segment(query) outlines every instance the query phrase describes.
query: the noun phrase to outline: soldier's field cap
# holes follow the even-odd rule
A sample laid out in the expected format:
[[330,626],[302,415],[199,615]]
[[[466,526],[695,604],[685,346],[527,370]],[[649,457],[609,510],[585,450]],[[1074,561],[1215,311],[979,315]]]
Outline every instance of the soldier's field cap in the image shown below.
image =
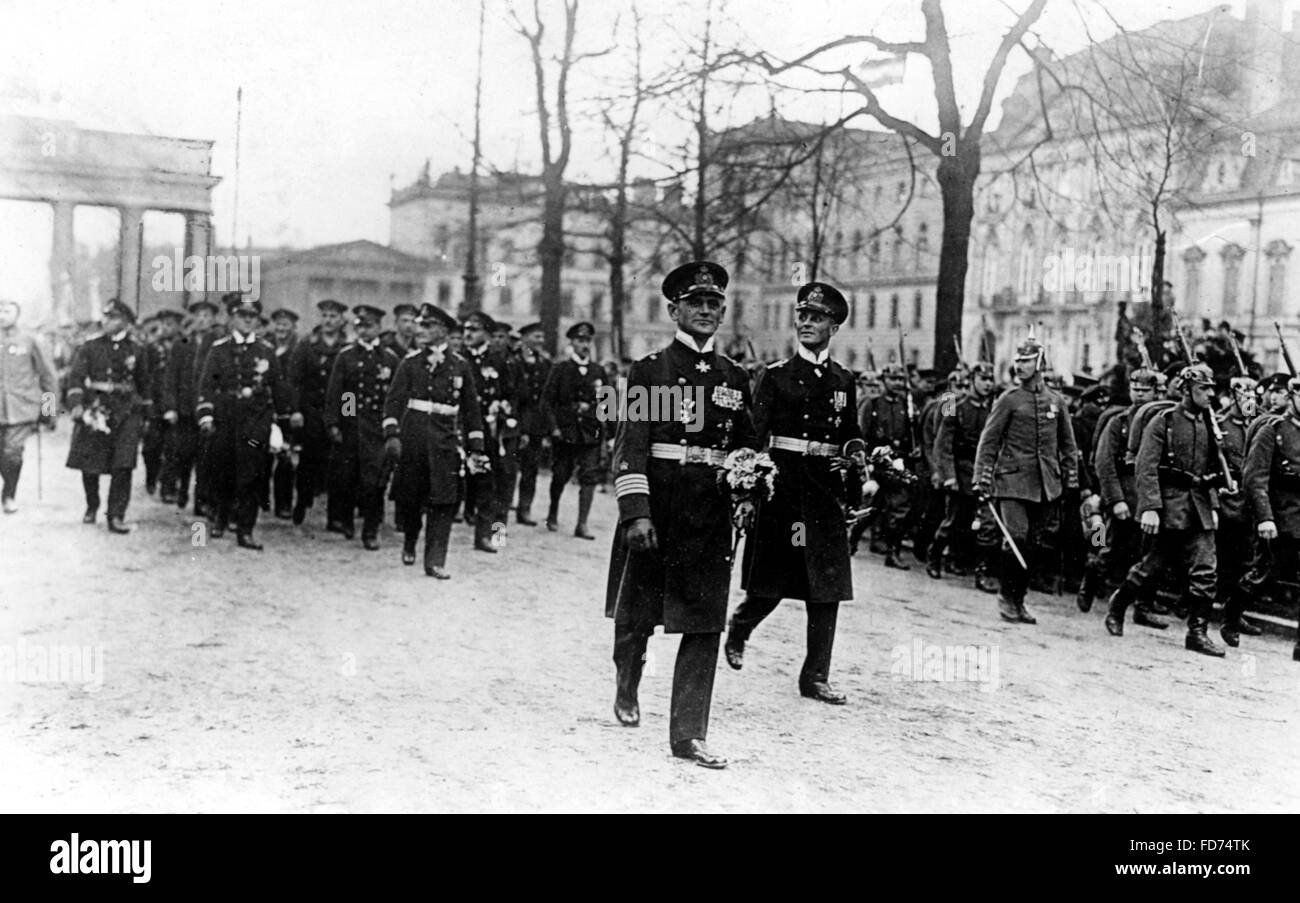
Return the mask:
[[394,317],[397,318],[408,315],[415,317],[419,317],[419,308],[412,304],[406,303],[400,303],[394,307],[393,312]]
[[842,293],[830,285],[820,282],[811,282],[799,287],[795,310],[811,310],[820,312],[828,316],[838,325],[844,322],[848,315],[848,304]]
[[457,329],[460,325],[451,314],[431,303],[423,303],[418,312],[418,321],[424,325],[441,325],[450,331]]
[[270,314],[271,321],[276,321],[286,319],[296,323],[299,319],[299,315],[294,311],[288,308],[280,307]]
[[1261,380],[1257,387],[1257,391],[1264,392],[1285,390],[1290,379],[1289,374],[1280,372],[1269,375]]
[[1209,366],[1201,363],[1197,363],[1186,367],[1182,370],[1180,376],[1185,385],[1198,384],[1196,385],[1214,386],[1214,374]]
[[1083,390],[1080,396],[1080,400],[1084,402],[1094,401],[1100,404],[1105,404],[1111,394],[1108,386],[1100,384],[1094,384]]
[[126,305],[116,298],[110,298],[103,306],[102,313],[105,318],[110,317],[115,317],[123,319],[130,323],[136,323],[136,318],[135,313]]
[[1044,351],[1043,346],[1036,338],[1028,337],[1017,346],[1015,353],[1016,360],[1020,360],[1036,358]]
[[482,311],[474,311],[463,317],[462,324],[465,328],[469,328],[473,327],[480,328],[489,333],[491,333],[496,325],[494,319],[489,315]]
[[187,312],[192,314],[201,309],[205,309],[215,314],[218,309],[216,304],[205,298],[198,298],[187,307]]
[[662,292],[669,301],[676,302],[695,295],[711,295],[721,298],[725,297],[725,290],[729,281],[729,275],[721,265],[708,261],[694,261],[678,267],[669,273],[665,278],[662,285]]
[[520,328],[519,333],[521,336],[525,336],[535,332],[539,332],[544,330],[544,325],[540,322],[534,322],[525,325]]
[[491,332],[494,335],[504,334],[509,335],[513,329],[507,322],[494,320]]
[[228,314],[232,315],[241,314],[248,314],[260,317],[263,308],[260,301],[248,298],[236,292],[223,296],[227,309]]
[[1159,374],[1155,371],[1147,368],[1138,368],[1131,372],[1129,379],[1130,384],[1146,388],[1153,388],[1157,387]]
[[318,311],[323,312],[333,312],[341,314],[347,311],[346,306],[340,302],[334,299],[323,299],[315,305]]
[[154,316],[160,320],[169,320],[175,322],[181,322],[184,318],[184,312],[170,308],[165,308],[158,311]]
[[353,307],[352,312],[358,319],[377,324],[381,322],[385,315],[385,311],[372,305],[360,304]]
[[589,322],[583,320],[572,325],[566,332],[566,338],[572,339],[579,338],[593,338],[595,334],[595,327]]

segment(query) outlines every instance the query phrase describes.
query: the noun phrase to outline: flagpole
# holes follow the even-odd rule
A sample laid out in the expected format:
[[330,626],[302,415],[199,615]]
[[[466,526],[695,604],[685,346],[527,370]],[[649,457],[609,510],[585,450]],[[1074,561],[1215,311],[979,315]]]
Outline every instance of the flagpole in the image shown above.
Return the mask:
[[237,245],[240,167],[242,104],[242,85],[237,87],[236,99],[237,103],[235,139],[234,184],[233,189],[234,193],[232,215],[232,230],[231,253],[234,254]]

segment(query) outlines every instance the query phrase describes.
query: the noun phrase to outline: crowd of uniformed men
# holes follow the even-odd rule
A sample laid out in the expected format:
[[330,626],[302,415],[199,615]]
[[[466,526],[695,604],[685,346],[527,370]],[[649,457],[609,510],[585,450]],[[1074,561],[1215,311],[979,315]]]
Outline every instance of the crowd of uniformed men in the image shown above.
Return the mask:
[[[1300,552],[1300,377],[1233,378],[1216,404],[1214,372],[1204,364],[1117,369],[1120,379],[1068,387],[1045,366],[1044,347],[1031,337],[1016,348],[1011,383],[999,387],[991,362],[964,363],[944,379],[897,364],[855,375],[832,359],[829,344],[849,310],[840,291],[816,281],[797,290],[795,355],[771,364],[742,367],[713,347],[725,310],[726,269],[700,260],[668,274],[662,287],[677,334],[666,347],[630,365],[625,389],[683,388],[682,411],[658,419],[624,418],[611,426],[598,415],[598,392],[621,375],[592,358],[593,324],[574,324],[565,356],[551,361],[537,322],[517,331],[478,311],[459,321],[435,305],[398,305],[388,331],[383,309],[356,306],[321,300],[319,325],[302,338],[290,309],[263,316],[259,301],[226,295],[227,324],[216,325],[216,306],[205,299],[137,326],[129,308],[110,301],[101,332],[76,351],[65,395],[75,427],[67,465],[83,472],[87,524],[98,518],[100,475],[110,475],[106,527],[122,534],[138,447],[150,495],[206,518],[212,539],[233,528],[239,547],[261,549],[253,534],[260,510],[300,525],[323,494],[327,529],[353,539],[359,518],[362,547],[375,551],[389,489],[405,565],[415,564],[421,531],[425,573],[446,580],[448,539],[459,508],[480,552],[498,553],[512,508],[516,525],[531,526],[539,466],[549,451],[552,473],[545,526],[555,532],[565,486],[577,476],[577,538],[591,540],[587,514],[610,469],[620,512],[609,567],[607,614],[615,620],[616,718],[629,727],[640,722],[637,692],[648,639],[657,626],[682,635],[673,682],[670,740],[674,754],[713,768],[727,764],[705,745],[717,649],[739,670],[752,632],[784,597],[807,602],[807,657],[798,682],[803,696],[835,705],[847,700],[828,682],[838,603],[854,598],[849,560],[866,538],[887,567],[907,570],[908,549],[933,580],[973,575],[975,588],[995,595],[1002,620],[1035,624],[1025,604],[1027,589],[1074,592],[1081,612],[1106,598],[1105,629],[1118,638],[1131,605],[1134,623],[1162,630],[1171,611],[1187,618],[1186,649],[1223,657],[1206,630],[1216,601],[1223,607],[1221,637],[1230,647],[1261,630],[1244,616],[1249,601],[1294,592]],[[768,450],[778,472],[772,497],[737,496],[723,480],[727,455],[738,448]],[[10,416],[3,423],[5,511],[11,511],[25,434]],[[749,536],[740,568],[745,601],[725,620],[738,530]],[[32,386],[49,382],[37,361]]]

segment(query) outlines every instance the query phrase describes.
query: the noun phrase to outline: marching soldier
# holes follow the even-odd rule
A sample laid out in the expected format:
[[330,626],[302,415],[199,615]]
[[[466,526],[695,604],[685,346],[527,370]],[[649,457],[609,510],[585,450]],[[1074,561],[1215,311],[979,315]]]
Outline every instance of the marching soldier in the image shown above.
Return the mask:
[[415,305],[407,303],[398,303],[393,310],[395,326],[394,330],[381,334],[381,344],[395,353],[400,361],[416,347],[417,319],[420,311]]
[[605,381],[605,371],[589,357],[596,328],[586,321],[575,324],[565,333],[571,344],[568,356],[552,366],[542,397],[544,416],[552,439],[553,461],[549,509],[546,522],[547,530],[557,531],[559,506],[565,487],[576,470],[579,481],[578,521],[573,536],[589,540],[595,539],[586,526],[597,485],[604,481],[604,428],[597,415],[597,402],[599,391]]
[[1224,438],[1222,449],[1231,476],[1241,489],[1236,493],[1219,492],[1218,526],[1216,532],[1216,599],[1223,604],[1223,624],[1219,633],[1228,646],[1238,647],[1240,635],[1259,636],[1263,630],[1243,618],[1245,597],[1235,591],[1251,565],[1254,554],[1254,525],[1250,516],[1250,504],[1244,480],[1244,468],[1247,449],[1246,436],[1256,414],[1256,381],[1250,377],[1238,376],[1230,380],[1231,406],[1217,417]]
[[542,454],[549,437],[541,399],[552,365],[550,358],[543,349],[545,335],[542,323],[532,323],[520,328],[522,344],[517,355],[521,365],[519,472],[518,504],[516,512],[516,522],[525,526],[535,526],[537,522],[531,518],[531,508],[535,495],[538,470]]
[[[141,455],[145,467],[146,493],[151,496],[158,492],[161,483],[160,501],[169,504],[175,503],[175,489],[171,486],[166,451],[169,441],[170,424],[164,419],[164,411],[157,405],[153,405],[144,427]],[[150,398],[156,401],[161,397],[168,362],[183,316],[180,311],[165,309],[154,315],[157,328],[151,341],[145,345],[146,365],[150,380]]]
[[[313,506],[315,497],[324,485],[332,445],[326,432],[323,414],[324,396],[335,359],[346,343],[343,330],[346,307],[336,300],[326,299],[316,303],[321,319],[317,331],[307,339],[298,343],[292,354],[287,378],[295,407],[289,425],[298,432],[301,451],[296,474],[297,497],[292,513],[292,523],[303,524],[307,509]],[[344,529],[340,513],[334,510],[327,502],[327,531],[343,533],[346,539],[352,539],[354,534]]]
[[674,671],[669,734],[672,754],[711,768],[724,768],[727,760],[709,751],[706,741],[719,638],[725,624],[730,579],[733,517],[746,526],[753,520],[753,503],[741,501],[733,514],[730,496],[719,484],[719,469],[732,449],[756,446],[751,419],[749,380],[742,367],[714,351],[714,336],[725,313],[726,270],[712,262],[693,262],[673,270],[662,283],[670,317],[679,329],[667,347],[634,363],[628,377],[628,393],[680,393],[681,413],[674,418],[619,420],[613,458],[620,525],[614,536],[607,591],[606,615],[615,619],[614,660],[617,669],[615,715],[620,724],[636,726],[640,719],[637,695],[648,640],[657,625],[682,635]]
[[379,330],[385,312],[371,305],[358,305],[352,309],[356,317],[357,340],[341,351],[335,360],[326,392],[322,417],[334,448],[331,457],[329,492],[334,510],[341,515],[345,536],[354,532],[354,512],[359,509],[362,517],[362,540],[364,549],[378,550],[378,531],[383,518],[383,493],[385,482],[385,439],[383,425],[385,397],[400,361],[392,349],[380,345]]
[[[1300,571],[1300,378],[1294,377],[1289,380],[1286,413],[1263,418],[1251,437],[1244,464],[1243,491],[1248,497],[1260,547],[1253,564],[1230,598],[1231,607],[1225,611],[1225,631],[1229,628],[1229,615],[1234,617],[1235,634],[1250,633],[1240,628],[1246,623],[1241,617],[1246,601],[1263,594],[1268,584],[1283,580],[1293,580]],[[1300,662],[1300,640],[1298,636],[1292,659]],[[1224,639],[1234,646],[1238,645],[1224,632]]]
[[[777,470],[774,497],[760,505],[753,534],[747,539],[742,568],[742,586],[748,593],[732,616],[724,651],[731,668],[742,668],[745,644],[754,629],[787,597],[805,601],[807,619],[807,651],[799,679],[800,695],[836,706],[848,700],[828,683],[839,603],[853,599],[851,564],[845,528],[846,500],[855,505],[866,466],[865,450],[856,416],[856,386],[852,374],[829,357],[829,342],[847,317],[848,305],[840,292],[828,284],[813,281],[798,289],[796,311],[799,345],[795,356],[767,366],[754,389],[753,416],[757,441],[768,446]],[[856,472],[847,480],[849,466]]]
[[[184,511],[189,504],[191,475],[200,464],[202,445],[195,412],[196,404],[195,390],[201,370],[198,363],[201,347],[213,341],[213,317],[217,308],[209,301],[200,298],[189,306],[190,327],[188,332],[177,336],[165,367],[159,404],[163,411],[163,418],[169,424],[171,440],[167,450],[168,461],[167,466],[176,494],[175,502],[179,510]],[[196,476],[194,515],[206,517],[206,496],[200,494]]]
[[970,390],[970,381],[964,364],[948,375],[946,391],[935,393],[923,406],[920,414],[922,443],[920,461],[921,483],[926,484],[924,493],[920,496],[924,501],[921,518],[914,536],[914,554],[927,561],[926,573],[934,579],[941,579],[943,568],[942,548],[939,555],[935,554],[935,537],[946,515],[947,495],[937,471],[934,455],[935,443],[945,408],[951,410]]
[[229,301],[230,335],[214,342],[206,360],[197,387],[196,415],[200,430],[209,437],[212,498],[209,536],[220,539],[233,517],[239,547],[259,551],[264,547],[252,538],[258,515],[260,486],[264,476],[264,458],[270,441],[272,421],[287,417],[292,406],[273,347],[255,336],[262,303],[236,296]]
[[[1080,611],[1089,612],[1096,596],[1109,593],[1124,580],[1142,554],[1143,534],[1136,520],[1139,507],[1135,463],[1127,457],[1127,438],[1132,418],[1154,399],[1157,382],[1155,371],[1139,367],[1129,376],[1131,406],[1114,414],[1102,424],[1092,465],[1097,475],[1105,541],[1101,552],[1089,562],[1076,597],[1076,604]],[[1134,623],[1156,629],[1166,629],[1168,624],[1156,617],[1147,600],[1143,599],[1134,608]]]
[[1206,632],[1214,598],[1216,561],[1214,531],[1217,525],[1218,498],[1214,487],[1223,483],[1214,438],[1207,421],[1213,396],[1214,375],[1204,363],[1186,367],[1179,378],[1184,398],[1178,405],[1157,410],[1144,429],[1136,464],[1136,485],[1141,531],[1151,538],[1148,547],[1110,599],[1105,625],[1111,636],[1122,636],[1125,611],[1132,601],[1155,588],[1155,582],[1181,564],[1188,615],[1187,650],[1221,658],[1225,651],[1210,640]]
[[46,353],[36,337],[18,328],[21,309],[17,302],[0,300],[0,485],[0,504],[6,514],[17,513],[16,491],[22,468],[25,442],[34,431],[53,421],[58,394],[58,379]]
[[493,348],[489,339],[496,321],[482,311],[474,311],[464,321],[465,342],[464,355],[474,373],[475,387],[484,424],[485,451],[489,466],[486,471],[470,474],[467,480],[466,501],[466,519],[474,517],[476,550],[491,553],[498,552],[492,538],[503,531],[510,501],[501,502],[507,483],[513,484],[510,462],[518,447],[518,423],[516,411],[516,389],[513,370],[504,356]]
[[491,333],[491,349],[504,364],[502,385],[511,393],[505,397],[507,414],[500,430],[500,460],[493,472],[494,503],[497,514],[495,522],[500,522],[504,531],[514,501],[519,472],[519,450],[523,435],[520,424],[521,396],[523,385],[523,368],[514,344],[514,335],[508,323],[494,320]]
[[[903,364],[889,364],[883,371],[884,393],[868,402],[862,414],[861,432],[869,450],[888,445],[896,457],[911,461],[914,457],[915,448],[914,426],[908,413],[907,378]],[[876,496],[878,535],[886,549],[885,566],[902,570],[911,569],[901,558],[903,534],[912,509],[912,486],[902,481],[883,481]]]
[[976,454],[974,479],[977,495],[993,503],[1010,537],[1025,558],[1028,569],[1021,567],[1008,542],[1004,542],[1000,572],[999,613],[1005,621],[1034,624],[1037,620],[1025,610],[1024,601],[1031,570],[1039,560],[1051,560],[1059,514],[1057,502],[1065,489],[1078,487],[1078,455],[1068,411],[1062,396],[1045,385],[1042,378],[1043,347],[1032,335],[1017,348],[1014,366],[1019,385],[1006,391],[993,405],[981,435]]
[[74,427],[66,467],[82,471],[86,505],[83,523],[94,524],[100,504],[100,474],[111,474],[108,502],[107,525],[111,533],[124,534],[132,531],[124,522],[130,499],[131,481],[145,416],[150,404],[150,378],[144,346],[130,336],[130,327],[136,319],[132,310],[114,298],[103,309],[103,332],[86,342],[78,351],[72,363],[68,401]]
[[940,484],[946,494],[945,515],[930,549],[927,573],[932,577],[940,577],[943,553],[962,535],[971,531],[971,525],[978,515],[980,525],[974,536],[976,563],[976,589],[991,593],[997,592],[996,570],[997,527],[987,513],[980,513],[973,480],[976,450],[992,405],[995,382],[994,369],[992,363],[980,361],[973,366],[971,374],[971,392],[941,407],[941,417],[933,448],[934,467]]
[[[274,514],[277,519],[290,519],[292,515],[295,469],[291,455],[282,453],[274,456],[268,477],[271,481]],[[290,372],[290,363],[299,340],[296,330],[299,316],[296,312],[287,308],[279,308],[270,315],[272,327],[272,343],[282,372],[287,380]]]
[[484,434],[471,365],[449,349],[447,338],[455,318],[428,302],[421,307],[419,322],[428,344],[414,349],[399,363],[385,400],[383,426],[388,462],[396,462],[393,490],[404,518],[402,563],[414,566],[416,543],[427,512],[424,558],[425,575],[439,579],[451,578],[445,566],[453,515],[463,484],[461,477],[466,456],[472,469],[481,470],[488,465],[483,451]]

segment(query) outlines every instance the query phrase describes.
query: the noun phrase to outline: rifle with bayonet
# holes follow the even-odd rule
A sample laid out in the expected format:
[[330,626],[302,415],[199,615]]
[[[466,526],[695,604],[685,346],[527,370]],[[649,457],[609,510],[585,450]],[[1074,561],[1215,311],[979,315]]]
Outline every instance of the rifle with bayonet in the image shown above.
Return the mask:
[[904,393],[909,434],[911,438],[911,450],[909,457],[919,460],[922,450],[922,443],[918,429],[919,424],[910,382],[907,373],[906,358],[903,333],[901,323],[898,328],[898,340],[899,362],[903,370],[905,385]]
[[[1211,410],[1207,408],[1203,413],[1207,426],[1215,440],[1217,454],[1225,484],[1224,492],[1231,495],[1239,492],[1239,486],[1233,477],[1223,450],[1224,440],[1224,435],[1218,423]],[[1197,363],[1190,344],[1182,329],[1181,321],[1176,311],[1173,313],[1173,324],[1181,347],[1189,367]]]
[[1279,338],[1281,352],[1291,377],[1294,378],[1298,375],[1296,365],[1291,355],[1280,324],[1280,323],[1274,320],[1274,326]]
[[1237,342],[1231,330],[1229,330],[1228,335],[1229,344],[1233,354],[1238,372],[1241,377],[1249,377],[1249,373],[1245,365]]

